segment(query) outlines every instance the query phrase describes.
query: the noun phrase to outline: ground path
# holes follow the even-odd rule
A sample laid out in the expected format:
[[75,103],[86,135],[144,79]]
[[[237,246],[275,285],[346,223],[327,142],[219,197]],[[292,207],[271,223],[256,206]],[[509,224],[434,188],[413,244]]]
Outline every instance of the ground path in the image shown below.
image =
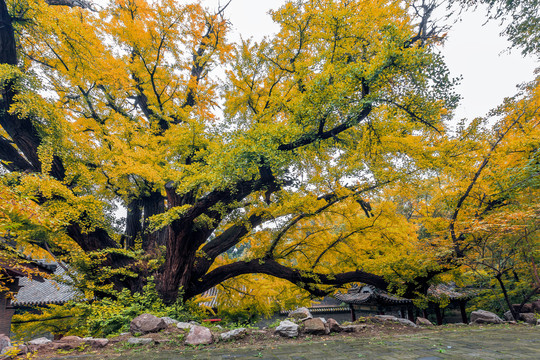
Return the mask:
[[[333,340],[323,342],[317,341],[317,337],[307,338],[298,343],[267,346],[256,345],[251,347],[232,349],[214,349],[210,346],[203,349],[185,350],[180,352],[164,351],[159,352],[141,348],[140,352],[134,351],[129,354],[118,354],[106,356],[105,359],[133,360],[241,360],[259,359],[274,360],[305,360],[340,359],[344,360],[373,359],[408,359],[423,360],[458,359],[540,359],[540,327],[524,327],[470,328],[466,327],[398,336],[383,336],[375,338],[357,338]],[[88,359],[93,358],[86,356],[68,356],[60,359]]]

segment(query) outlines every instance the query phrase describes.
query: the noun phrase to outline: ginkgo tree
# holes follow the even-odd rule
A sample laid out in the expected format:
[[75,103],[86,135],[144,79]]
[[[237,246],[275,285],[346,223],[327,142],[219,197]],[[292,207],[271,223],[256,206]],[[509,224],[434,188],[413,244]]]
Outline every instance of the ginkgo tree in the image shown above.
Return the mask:
[[522,304],[536,297],[540,292],[540,286],[537,267],[540,245],[538,234],[540,227],[539,187],[540,163],[538,157],[540,107],[539,96],[540,83],[538,78],[528,84],[522,85],[520,93],[514,97],[508,98],[486,118],[479,118],[459,124],[454,134],[439,146],[438,167],[433,166],[432,174],[392,199],[402,207],[398,210],[419,225],[419,238],[437,252],[436,258],[441,270],[453,271],[466,282],[471,271],[484,284],[490,284],[489,288],[500,288],[500,299],[518,320],[517,312],[512,305],[513,300]]
[[[349,282],[363,282],[381,287],[400,286],[408,296],[425,289],[427,281],[441,271],[437,253],[418,241],[416,224],[410,223],[386,197],[408,183],[423,180],[439,156],[444,140],[444,122],[459,99],[452,90],[454,83],[434,46],[442,41],[437,26],[430,21],[431,6],[404,1],[324,0],[289,1],[271,14],[280,31],[259,42],[244,40],[237,44],[228,43],[225,7],[211,12],[197,3],[185,4],[176,1],[112,0],[103,9],[84,2],[29,0],[0,1],[2,27],[0,31],[1,136],[0,157],[4,170],[2,182],[13,195],[33,202],[43,216],[54,220],[55,235],[32,238],[33,243],[74,267],[79,287],[98,295],[109,295],[123,286],[138,292],[149,276],[155,276],[160,297],[170,304],[180,295],[186,300],[224,282],[253,280],[248,274],[285,280],[314,295],[324,295]],[[11,251],[23,251],[27,240],[14,230],[1,235],[18,242]],[[127,209],[125,224],[117,224],[114,212],[119,205]]]

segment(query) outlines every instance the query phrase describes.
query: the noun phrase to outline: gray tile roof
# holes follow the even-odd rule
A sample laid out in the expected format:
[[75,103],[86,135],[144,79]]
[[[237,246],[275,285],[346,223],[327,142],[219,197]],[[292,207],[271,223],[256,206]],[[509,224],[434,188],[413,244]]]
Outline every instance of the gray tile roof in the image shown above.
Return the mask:
[[[52,304],[61,304],[76,299],[79,295],[77,290],[64,282],[47,279],[43,282],[39,282],[25,277],[19,279],[19,285],[22,286],[12,302],[12,306],[18,307],[21,306],[32,306]],[[57,265],[54,274],[57,278],[69,280],[69,279],[65,273],[64,269]]]

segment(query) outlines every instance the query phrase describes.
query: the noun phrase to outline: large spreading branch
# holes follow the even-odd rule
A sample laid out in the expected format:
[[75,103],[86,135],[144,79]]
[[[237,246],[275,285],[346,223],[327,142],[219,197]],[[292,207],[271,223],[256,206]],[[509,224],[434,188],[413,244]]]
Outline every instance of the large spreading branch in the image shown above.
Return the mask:
[[465,202],[470,196],[482,173],[490,161],[493,155],[502,141],[503,141],[509,132],[517,125],[518,125],[525,113],[523,110],[504,130],[498,132],[495,140],[490,147],[486,155],[478,167],[470,181],[464,193],[460,196],[450,219],[449,230],[452,242],[453,242],[455,254],[461,259],[464,255],[464,250],[461,246],[461,243],[464,238],[465,234],[456,235],[455,226],[456,222]]
[[383,277],[359,270],[337,274],[324,274],[307,271],[303,271],[285,266],[272,259],[255,259],[247,262],[241,261],[219,267],[213,270],[198,280],[186,289],[185,297],[189,298],[202,293],[226,280],[242,275],[256,273],[269,275],[286,280],[308,291],[315,296],[324,296],[333,290],[325,289],[320,286],[341,286],[348,283],[355,282],[361,282],[375,286],[382,289],[386,289],[388,284]]

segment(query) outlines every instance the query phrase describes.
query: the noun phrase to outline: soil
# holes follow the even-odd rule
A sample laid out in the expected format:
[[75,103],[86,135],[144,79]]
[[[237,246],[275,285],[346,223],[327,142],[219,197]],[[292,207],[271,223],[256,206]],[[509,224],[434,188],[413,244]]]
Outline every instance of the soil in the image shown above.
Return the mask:
[[[279,345],[304,343],[311,340],[328,341],[340,339],[373,338],[386,335],[405,334],[412,334],[425,331],[430,328],[405,326],[397,323],[386,322],[380,323],[367,321],[360,321],[356,323],[368,324],[361,332],[348,333],[344,332],[325,335],[312,335],[302,334],[296,338],[286,338],[275,334],[274,329],[248,329],[244,337],[230,341],[222,341],[204,346],[198,346],[197,348],[214,349],[236,349],[240,347],[266,348]],[[68,350],[58,350],[46,345],[41,347],[34,355],[39,359],[53,359],[71,358],[75,355],[90,355],[90,358],[111,359],[123,357],[132,353],[140,353],[143,349],[165,351],[175,350],[179,352],[195,349],[196,347],[184,344],[184,339],[189,331],[178,329],[175,325],[171,325],[161,332],[142,335],[139,337],[150,338],[154,341],[153,345],[133,345],[127,344],[127,339],[132,338],[132,333],[109,338],[109,343],[106,347],[97,349],[85,346],[81,346]],[[218,337],[220,333],[228,331],[229,329],[221,329],[216,326],[210,326],[212,333]],[[26,357],[20,356],[21,359]]]
[[[461,325],[449,325],[438,327],[412,327],[390,322],[379,323],[367,321],[368,325],[360,332],[348,333],[344,332],[325,335],[312,335],[302,334],[296,338],[286,338],[274,333],[274,329],[248,329],[247,334],[242,338],[230,341],[220,341],[210,345],[193,347],[183,343],[188,331],[181,330],[172,325],[160,332],[140,336],[154,340],[153,344],[147,345],[130,345],[125,341],[134,335],[128,334],[109,338],[109,343],[106,347],[97,349],[83,346],[69,350],[54,350],[47,346],[42,346],[34,356],[38,359],[113,359],[121,359],[141,358],[141,354],[173,351],[179,355],[196,350],[223,351],[228,349],[236,351],[241,348],[247,348],[258,351],[291,345],[306,344],[323,342],[346,341],[358,339],[373,340],[395,336],[420,334],[447,329],[451,331],[460,328],[464,330],[474,327]],[[216,335],[229,330],[211,327],[212,333]]]

